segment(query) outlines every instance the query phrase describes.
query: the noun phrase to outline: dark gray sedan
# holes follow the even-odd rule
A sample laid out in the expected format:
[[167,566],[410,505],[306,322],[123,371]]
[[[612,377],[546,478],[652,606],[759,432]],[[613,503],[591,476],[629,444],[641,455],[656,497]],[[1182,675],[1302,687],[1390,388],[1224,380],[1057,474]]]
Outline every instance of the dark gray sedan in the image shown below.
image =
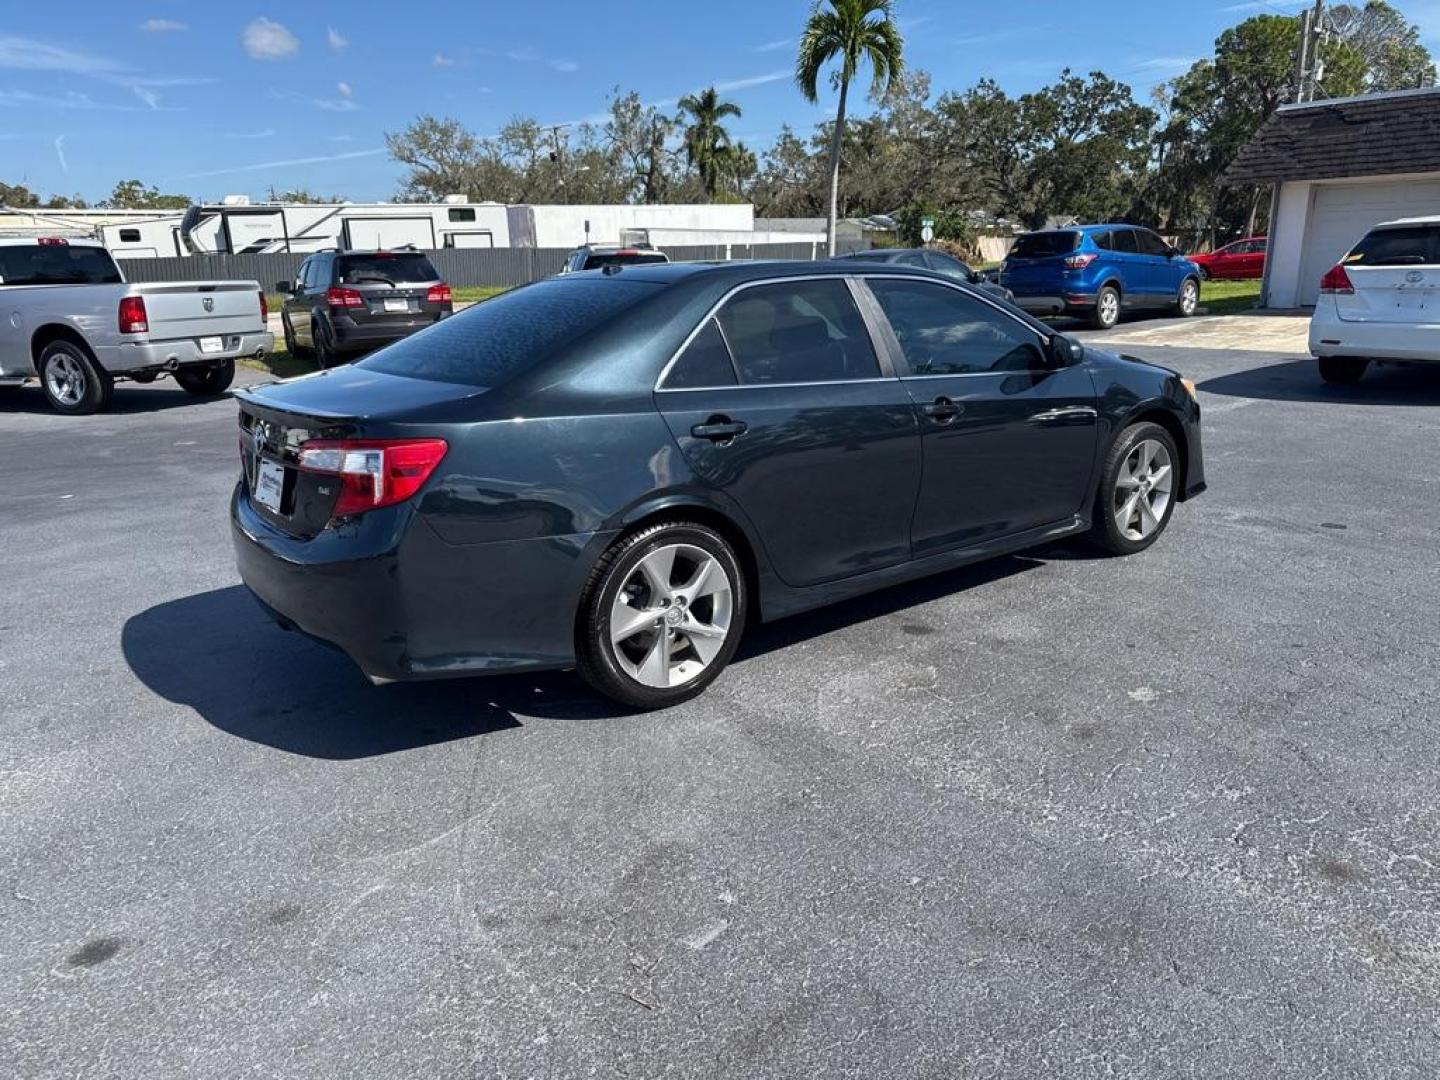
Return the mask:
[[959,259],[943,251],[923,248],[911,249],[895,249],[881,248],[852,253],[845,258],[930,270],[971,285],[1008,302],[1013,302],[1014,297],[1010,290],[986,278]]
[[985,293],[937,274],[853,259],[826,263],[675,264],[590,271],[540,281],[481,304],[350,366],[238,393],[242,475],[230,503],[240,575],[279,622],[345,649],[375,682],[574,666],[598,690],[636,708],[666,707],[701,692],[733,656],[747,621],[775,619],[909,579],[1068,536],[1085,535],[1104,553],[1135,554],[1157,541],[1178,503],[1205,489],[1198,408],[1191,383],[1163,368],[1085,348]]

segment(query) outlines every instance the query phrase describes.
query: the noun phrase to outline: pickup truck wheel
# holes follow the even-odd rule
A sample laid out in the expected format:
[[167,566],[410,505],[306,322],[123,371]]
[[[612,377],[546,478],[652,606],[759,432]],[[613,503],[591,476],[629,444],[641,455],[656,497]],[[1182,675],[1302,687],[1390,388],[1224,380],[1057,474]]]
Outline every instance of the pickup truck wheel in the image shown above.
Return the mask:
[[235,367],[233,359],[227,359],[206,364],[179,368],[174,374],[175,380],[181,387],[192,395],[205,397],[218,395],[228,389],[234,378]]
[[113,380],[90,356],[87,350],[71,341],[57,340],[43,347],[37,367],[42,389],[51,406],[58,412],[67,415],[89,415],[104,409],[109,403],[113,389]]

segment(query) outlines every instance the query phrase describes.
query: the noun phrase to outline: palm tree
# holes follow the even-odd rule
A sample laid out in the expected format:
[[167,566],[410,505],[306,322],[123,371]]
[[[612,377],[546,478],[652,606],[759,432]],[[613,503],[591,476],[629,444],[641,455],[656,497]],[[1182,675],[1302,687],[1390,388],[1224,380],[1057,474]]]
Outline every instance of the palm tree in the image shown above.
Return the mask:
[[829,254],[835,255],[840,165],[849,87],[863,62],[868,60],[872,71],[871,95],[878,96],[892,87],[903,70],[903,40],[894,21],[892,0],[816,0],[801,38],[795,80],[809,103],[818,103],[818,82],[822,69],[833,60],[840,60],[840,70],[831,75],[840,96],[831,147],[828,232]]
[[721,101],[715,88],[711,87],[696,95],[688,95],[677,102],[681,111],[689,115],[693,122],[685,128],[684,141],[688,163],[697,169],[707,196],[713,199],[717,191],[731,145],[729,135],[720,122],[727,116],[741,117],[741,109],[733,103]]

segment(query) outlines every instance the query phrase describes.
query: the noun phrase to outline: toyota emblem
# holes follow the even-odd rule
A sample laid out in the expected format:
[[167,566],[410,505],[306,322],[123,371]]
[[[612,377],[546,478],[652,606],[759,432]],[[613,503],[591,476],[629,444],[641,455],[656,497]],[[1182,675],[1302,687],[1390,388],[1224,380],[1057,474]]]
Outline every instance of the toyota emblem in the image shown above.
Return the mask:
[[214,308],[214,299],[209,296],[202,298],[202,306],[206,312],[212,312]]
[[1421,283],[1424,279],[1424,274],[1417,270],[1407,272],[1405,279],[1408,283],[1415,284]]

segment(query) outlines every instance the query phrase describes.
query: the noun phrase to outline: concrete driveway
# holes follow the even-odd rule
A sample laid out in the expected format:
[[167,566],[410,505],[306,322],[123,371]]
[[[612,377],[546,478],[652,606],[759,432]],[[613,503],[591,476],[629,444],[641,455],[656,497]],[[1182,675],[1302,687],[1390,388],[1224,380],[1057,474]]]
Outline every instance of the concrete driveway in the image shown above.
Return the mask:
[[169,386],[119,389],[113,414],[69,420],[46,413],[33,389],[0,408],[0,545],[6,569],[0,605],[1,1072],[13,1077],[1139,1077],[1432,1077],[1440,1022],[1440,829],[1437,643],[1439,457],[1416,443],[1436,425],[1440,375],[1386,370],[1345,391],[1321,386],[1311,364],[1271,352],[1135,347],[1201,380],[1211,493],[1184,507],[1155,549],[1124,561],[1054,547],[932,579],[763,629],[703,699],[663,714],[624,716],[565,675],[372,689],[346,659],[272,627],[236,583],[224,507],[237,470],[233,402],[198,404]]

